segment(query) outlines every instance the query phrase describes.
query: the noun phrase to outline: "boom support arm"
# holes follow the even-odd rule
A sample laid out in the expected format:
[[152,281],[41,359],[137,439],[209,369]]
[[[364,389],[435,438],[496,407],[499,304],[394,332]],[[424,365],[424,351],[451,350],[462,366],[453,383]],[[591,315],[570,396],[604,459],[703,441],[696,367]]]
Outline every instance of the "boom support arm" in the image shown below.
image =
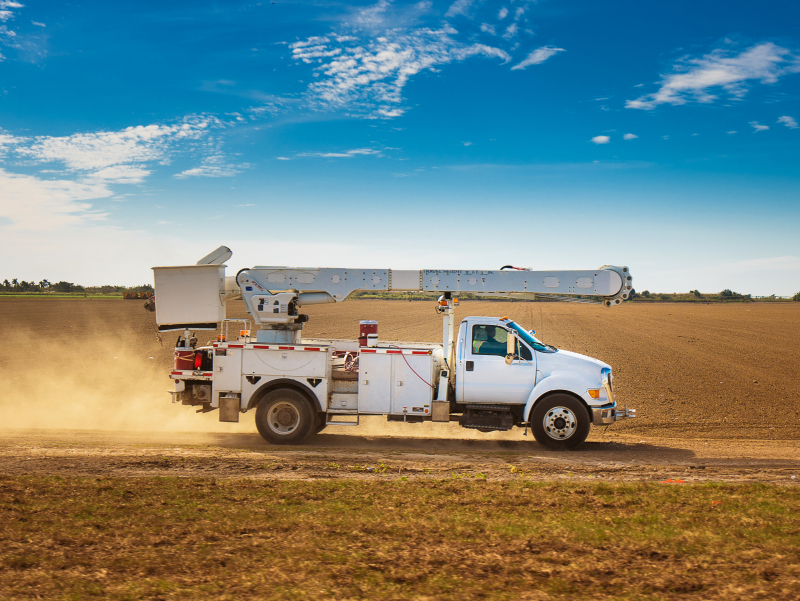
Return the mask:
[[532,298],[536,295],[592,295],[601,297],[605,306],[617,305],[629,297],[632,289],[632,278],[627,267],[605,266],[591,271],[471,270],[416,270],[317,268],[259,267],[241,270],[235,278],[244,300],[256,323],[286,323],[289,316],[293,313],[291,304],[301,305],[344,301],[354,291],[382,291],[440,293],[449,292],[454,294],[465,293]]

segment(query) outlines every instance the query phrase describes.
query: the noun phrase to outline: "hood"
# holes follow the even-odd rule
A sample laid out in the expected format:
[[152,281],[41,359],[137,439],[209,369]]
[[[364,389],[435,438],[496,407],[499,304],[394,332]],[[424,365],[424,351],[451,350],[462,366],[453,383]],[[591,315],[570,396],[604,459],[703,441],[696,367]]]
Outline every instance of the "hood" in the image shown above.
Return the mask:
[[559,349],[556,353],[541,353],[537,355],[537,360],[540,364],[549,366],[551,369],[575,371],[580,371],[591,374],[598,373],[603,369],[611,369],[610,365],[597,359],[588,356],[573,352]]

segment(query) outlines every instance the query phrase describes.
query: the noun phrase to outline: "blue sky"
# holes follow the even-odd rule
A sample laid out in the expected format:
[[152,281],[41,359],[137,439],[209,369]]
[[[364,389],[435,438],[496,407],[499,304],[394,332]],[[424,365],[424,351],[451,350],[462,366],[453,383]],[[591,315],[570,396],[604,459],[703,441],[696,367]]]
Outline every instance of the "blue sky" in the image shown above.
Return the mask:
[[153,265],[191,263],[222,243],[234,250],[231,266],[278,265],[419,268],[495,268],[508,263],[538,269],[592,269],[605,264],[629,265],[638,291],[734,290],[760,295],[790,295],[800,290],[800,12],[797,2],[592,2],[579,0],[399,2],[215,2],[62,3],[0,0],[0,251],[6,259],[0,278],[67,280],[87,284],[147,282]]

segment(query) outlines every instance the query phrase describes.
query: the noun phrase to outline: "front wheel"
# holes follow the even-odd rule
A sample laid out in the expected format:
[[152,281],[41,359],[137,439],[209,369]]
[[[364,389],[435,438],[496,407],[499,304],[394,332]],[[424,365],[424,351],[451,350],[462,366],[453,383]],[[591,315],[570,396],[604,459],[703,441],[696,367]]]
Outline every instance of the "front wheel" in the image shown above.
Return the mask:
[[570,395],[560,393],[549,396],[538,402],[531,412],[530,421],[531,429],[535,438],[539,444],[557,450],[573,449],[583,443],[588,436],[591,424],[589,414],[584,405],[578,400]]
[[305,396],[299,392],[291,389],[279,389],[268,393],[262,398],[257,407],[255,419],[257,428],[261,436],[267,441],[273,444],[299,444],[310,434],[316,423],[316,416]]

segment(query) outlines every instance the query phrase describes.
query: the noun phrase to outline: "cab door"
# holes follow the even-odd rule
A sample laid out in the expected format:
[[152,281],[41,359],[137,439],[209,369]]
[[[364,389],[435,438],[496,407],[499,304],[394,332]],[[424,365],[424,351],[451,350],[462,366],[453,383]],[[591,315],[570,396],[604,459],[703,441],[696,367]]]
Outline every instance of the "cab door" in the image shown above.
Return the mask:
[[510,365],[505,362],[507,337],[509,333],[506,329],[499,325],[474,323],[465,326],[468,330],[465,336],[459,340],[458,382],[459,402],[466,403],[510,404],[525,404],[536,380],[536,370],[535,355],[523,342],[518,341],[518,358]]

